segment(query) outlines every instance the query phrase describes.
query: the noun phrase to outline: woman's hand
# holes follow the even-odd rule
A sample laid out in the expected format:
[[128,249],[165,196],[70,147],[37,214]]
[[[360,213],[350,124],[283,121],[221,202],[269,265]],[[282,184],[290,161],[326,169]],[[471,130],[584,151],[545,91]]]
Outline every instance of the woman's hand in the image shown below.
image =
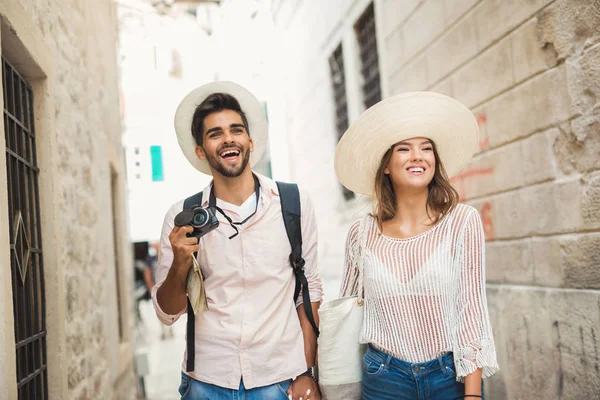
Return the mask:
[[311,377],[307,376],[298,376],[292,383],[287,391],[288,399],[293,400],[321,400],[320,392],[317,384]]

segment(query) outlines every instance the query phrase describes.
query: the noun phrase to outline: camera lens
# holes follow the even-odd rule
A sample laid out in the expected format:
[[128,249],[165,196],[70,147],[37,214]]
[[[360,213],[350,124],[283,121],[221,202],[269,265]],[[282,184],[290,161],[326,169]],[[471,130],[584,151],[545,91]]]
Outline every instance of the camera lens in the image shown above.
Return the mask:
[[200,227],[206,224],[208,217],[206,210],[202,209],[197,211],[192,220],[192,225],[198,227]]

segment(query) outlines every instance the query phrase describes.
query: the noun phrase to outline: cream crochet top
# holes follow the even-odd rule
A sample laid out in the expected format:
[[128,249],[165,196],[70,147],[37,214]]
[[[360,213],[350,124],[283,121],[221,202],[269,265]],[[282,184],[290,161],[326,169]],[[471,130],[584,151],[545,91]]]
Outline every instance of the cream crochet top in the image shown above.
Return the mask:
[[459,204],[444,218],[434,226],[419,235],[404,239],[387,237],[381,233],[374,218],[369,216],[353,225],[348,234],[346,249],[346,267],[340,296],[356,295],[360,285],[359,270],[364,270],[364,289],[365,313],[360,342],[371,344],[394,357],[410,362],[426,362],[446,352],[453,352],[454,356],[457,380],[463,381],[464,377],[479,368],[483,368],[483,377],[488,377],[498,370],[494,341],[487,306],[485,290],[485,250],[483,229],[479,214],[473,207]]

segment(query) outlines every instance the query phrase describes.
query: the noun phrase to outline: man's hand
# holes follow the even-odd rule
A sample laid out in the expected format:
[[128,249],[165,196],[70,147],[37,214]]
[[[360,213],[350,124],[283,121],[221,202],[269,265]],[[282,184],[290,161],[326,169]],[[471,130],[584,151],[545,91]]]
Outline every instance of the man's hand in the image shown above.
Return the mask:
[[166,313],[171,315],[176,314],[185,309],[187,301],[186,288],[186,284],[188,272],[193,263],[192,259],[193,253],[199,250],[198,238],[192,237],[190,238],[185,235],[193,230],[192,226],[179,227],[175,226],[169,235],[169,238],[173,253],[174,258],[170,269],[166,278],[162,285],[158,288],[157,295],[157,301],[161,309]]
[[182,287],[185,288],[187,276],[189,269],[192,265],[192,261],[193,253],[199,251],[199,245],[197,237],[187,237],[187,234],[193,232],[193,227],[189,226],[185,226],[181,227],[175,226],[169,235],[169,237],[174,257],[172,266],[176,271],[177,275],[181,280]]
[[305,376],[298,376],[292,383],[289,388],[287,392],[289,399],[294,400],[321,400],[320,392],[317,384],[311,377]]

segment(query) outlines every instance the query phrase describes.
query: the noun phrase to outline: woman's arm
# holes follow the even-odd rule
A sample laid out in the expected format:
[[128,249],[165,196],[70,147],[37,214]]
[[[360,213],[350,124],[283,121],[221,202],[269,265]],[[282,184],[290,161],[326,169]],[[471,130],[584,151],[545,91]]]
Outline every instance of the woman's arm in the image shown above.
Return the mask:
[[471,209],[465,220],[465,225],[457,244],[460,248],[462,264],[460,273],[458,306],[457,337],[458,341],[455,346],[454,353],[457,376],[467,384],[467,378],[469,382],[468,390],[472,387],[475,393],[466,392],[466,394],[480,394],[481,388],[481,379],[489,376],[498,370],[494,340],[487,306],[485,272],[485,241],[482,223],[479,214],[475,209]]
[[[465,389],[465,395],[475,395],[480,396],[482,395],[481,391],[482,383],[482,369],[478,368],[476,371],[464,377]],[[469,396],[464,399],[469,399]],[[474,397],[470,399],[477,399]]]

